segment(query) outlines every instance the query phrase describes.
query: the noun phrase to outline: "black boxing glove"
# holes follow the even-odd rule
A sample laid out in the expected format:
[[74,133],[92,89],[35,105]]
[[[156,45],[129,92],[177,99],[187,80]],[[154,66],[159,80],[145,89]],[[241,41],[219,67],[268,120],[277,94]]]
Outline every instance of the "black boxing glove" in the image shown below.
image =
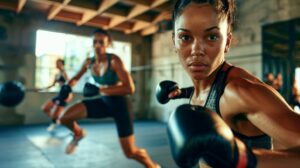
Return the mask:
[[[178,84],[175,82],[167,80],[166,80],[159,83],[156,88],[156,97],[159,103],[163,104],[167,103],[170,99],[169,97],[168,96],[171,92],[175,91],[178,87]],[[183,98],[190,98],[190,97],[194,90],[194,87],[189,87],[187,88],[183,88],[179,90],[181,90],[181,94],[175,97],[171,98],[172,99]]]
[[213,112],[206,108],[199,106],[185,104],[178,107],[171,115],[167,127],[169,141],[173,158],[179,167],[189,168],[194,166],[198,163],[200,159],[204,159],[208,165],[214,168],[255,168],[257,164],[256,158],[251,149],[247,148],[245,144],[234,136],[230,128],[220,117],[217,113]]
[[97,87],[97,86],[90,83],[85,83],[83,91],[83,96],[86,97],[92,97],[98,95],[99,95],[99,87]]

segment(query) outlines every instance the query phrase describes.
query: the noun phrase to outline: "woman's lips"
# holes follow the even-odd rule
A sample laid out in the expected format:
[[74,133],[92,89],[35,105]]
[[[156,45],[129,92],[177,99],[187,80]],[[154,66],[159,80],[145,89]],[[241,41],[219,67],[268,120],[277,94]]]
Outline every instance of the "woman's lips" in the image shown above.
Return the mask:
[[192,71],[202,71],[206,69],[207,67],[207,65],[203,63],[199,62],[191,62],[193,63],[189,63],[188,66]]

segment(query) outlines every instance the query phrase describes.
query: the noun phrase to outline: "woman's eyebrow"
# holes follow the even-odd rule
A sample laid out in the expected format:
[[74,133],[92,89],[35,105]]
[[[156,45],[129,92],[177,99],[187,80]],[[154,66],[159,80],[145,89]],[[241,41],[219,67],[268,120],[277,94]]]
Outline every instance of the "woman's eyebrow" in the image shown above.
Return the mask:
[[216,29],[220,30],[221,29],[217,26],[213,26],[213,27],[208,28],[204,30],[206,32],[214,30],[212,29]]
[[190,32],[188,29],[180,28],[176,29],[179,31]]
[[[210,27],[204,30],[204,32],[208,32],[213,30],[216,29],[220,30],[221,29],[217,26],[214,26]],[[187,29],[181,28],[178,28],[177,31],[191,32]]]

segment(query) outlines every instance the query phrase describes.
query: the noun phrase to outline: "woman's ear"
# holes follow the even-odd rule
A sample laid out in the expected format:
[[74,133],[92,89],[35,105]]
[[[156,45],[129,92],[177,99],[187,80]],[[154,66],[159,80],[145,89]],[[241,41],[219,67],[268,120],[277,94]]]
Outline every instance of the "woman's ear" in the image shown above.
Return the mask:
[[227,35],[226,43],[224,52],[227,53],[228,52],[231,45],[232,39],[232,34],[230,31]]

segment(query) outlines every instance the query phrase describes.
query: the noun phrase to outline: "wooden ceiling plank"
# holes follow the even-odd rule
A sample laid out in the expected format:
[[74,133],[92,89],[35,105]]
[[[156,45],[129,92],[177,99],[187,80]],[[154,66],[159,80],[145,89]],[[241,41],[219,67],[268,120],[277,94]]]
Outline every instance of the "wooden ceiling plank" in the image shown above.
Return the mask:
[[153,8],[158,6],[168,1],[169,0],[154,0],[151,5],[151,8]]
[[141,14],[145,12],[150,9],[149,7],[142,5],[135,5],[132,9],[127,16],[127,19],[129,19]]
[[146,11],[150,9],[149,7],[142,5],[135,5],[126,17],[127,18],[123,17],[122,19],[113,19],[113,20],[110,25],[109,28],[115,27],[115,26],[120,24],[128,20],[129,20],[134,17],[145,12]]
[[[121,22],[121,20],[119,20],[120,22],[115,22],[115,23],[110,25],[110,27],[116,26],[117,25],[123,22],[131,19],[132,18],[133,18],[149,10],[152,8],[156,7],[168,1],[169,0],[155,0],[155,2],[154,0],[150,6],[147,6],[138,4],[134,6],[127,16],[126,19],[122,20],[123,21]],[[135,30],[136,29],[132,30],[135,31]],[[158,21],[160,21],[159,19]],[[156,21],[155,23],[157,23]],[[138,23],[137,25],[139,25]]]
[[111,19],[111,20],[108,27],[110,28],[114,27],[119,24],[125,21],[127,19],[125,17],[117,16],[113,16]]
[[90,20],[98,15],[98,13],[93,11],[87,11],[83,13],[83,18],[82,16],[81,20],[76,23],[77,26],[80,26],[84,24]]
[[131,31],[130,33],[133,33],[138,31],[149,27],[154,26],[160,21],[167,19],[168,19],[170,14],[167,13],[169,12],[164,12],[160,14],[159,14],[150,25],[149,23],[143,25],[139,24],[137,25],[139,26],[134,27]]
[[133,33],[145,28],[151,26],[151,24],[144,22],[139,22],[141,21],[137,22],[136,22],[131,30],[131,33]]
[[120,1],[118,0],[103,0],[103,1],[99,7],[97,11],[98,13],[102,13],[103,12],[114,5],[118,2]]
[[154,25],[151,26],[142,30],[140,34],[143,36],[145,36],[153,34],[157,32],[158,30],[158,26]]
[[78,27],[79,26],[87,22],[93,18],[100,14],[109,8],[114,5],[118,2],[120,1],[118,0],[103,0],[101,4],[100,4],[98,9],[97,12],[85,12],[82,19],[78,22],[77,23]]
[[64,0],[62,4],[58,5],[54,5],[49,13],[48,18],[47,16],[48,20],[49,20],[53,19],[64,7],[72,0]]
[[155,18],[152,22],[152,24],[155,24],[163,20],[170,20],[171,18],[171,14],[168,12],[163,12],[161,13],[157,16]]
[[24,6],[26,2],[26,0],[18,0],[18,2],[16,12],[19,13],[20,13]]
[[12,4],[11,4],[0,2],[0,9],[4,9],[14,11],[16,10],[14,5]]
[[149,6],[151,4],[151,0],[124,0],[122,1],[128,2],[133,4],[137,4]]

